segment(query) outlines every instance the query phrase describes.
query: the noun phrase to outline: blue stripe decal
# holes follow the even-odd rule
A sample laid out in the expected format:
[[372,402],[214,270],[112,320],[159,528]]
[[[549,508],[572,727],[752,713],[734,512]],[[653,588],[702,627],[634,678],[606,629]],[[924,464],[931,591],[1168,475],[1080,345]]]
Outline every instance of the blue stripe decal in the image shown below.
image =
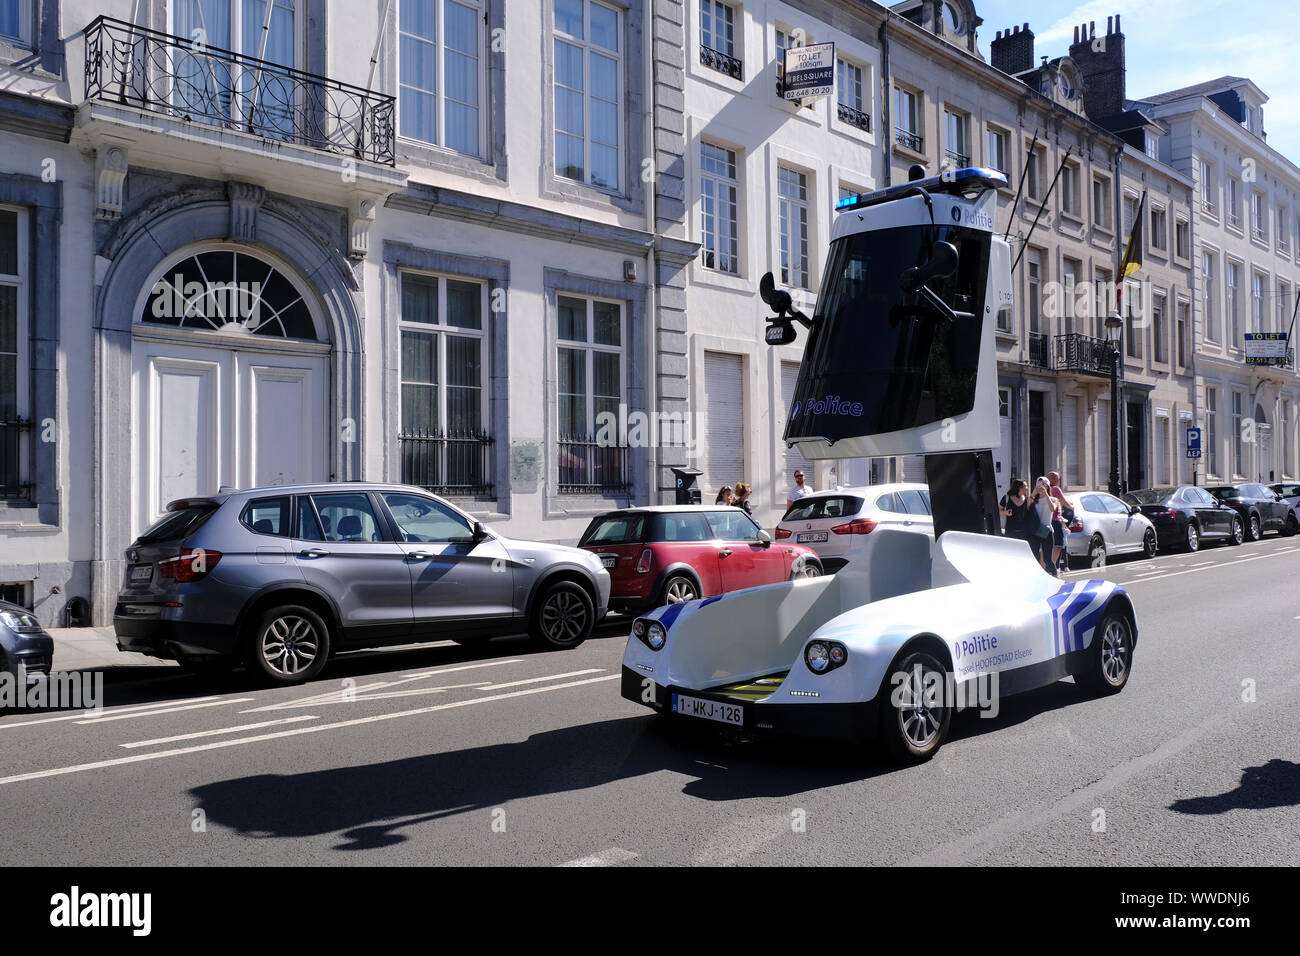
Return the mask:
[[700,606],[702,608],[722,599],[722,595],[717,595],[703,600]]
[[1053,657],[1061,654],[1062,641],[1061,608],[1072,596],[1078,587],[1078,583],[1063,584],[1058,591],[1048,596],[1046,600],[1051,610],[1051,616],[1053,636]]
[[1088,633],[1095,629],[1109,602],[1103,602],[1074,624],[1074,627],[1078,649],[1083,649],[1085,645],[1085,639]]
[[686,605],[683,603],[669,605],[664,609],[658,620],[664,626],[665,630],[670,629],[673,623]]
[[1090,615],[1089,608],[1098,597],[1105,582],[1097,581],[1089,581],[1077,592],[1073,600],[1063,609],[1061,616],[1064,633],[1065,651],[1083,650],[1081,621]]

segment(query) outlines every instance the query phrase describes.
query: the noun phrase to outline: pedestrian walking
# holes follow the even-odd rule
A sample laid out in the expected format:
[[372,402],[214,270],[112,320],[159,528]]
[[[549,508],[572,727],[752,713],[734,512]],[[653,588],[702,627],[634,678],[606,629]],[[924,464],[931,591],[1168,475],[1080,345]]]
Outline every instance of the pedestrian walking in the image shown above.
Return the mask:
[[813,492],[814,490],[805,480],[805,474],[800,470],[794,471],[794,485],[787,497],[786,506],[787,511],[792,507],[793,503]]
[[752,508],[748,500],[752,490],[750,485],[745,482],[738,482],[735,487],[733,506],[741,508],[748,514],[752,515]]
[[715,500],[715,505],[731,505],[734,501],[734,494],[730,485],[723,485],[718,494]]

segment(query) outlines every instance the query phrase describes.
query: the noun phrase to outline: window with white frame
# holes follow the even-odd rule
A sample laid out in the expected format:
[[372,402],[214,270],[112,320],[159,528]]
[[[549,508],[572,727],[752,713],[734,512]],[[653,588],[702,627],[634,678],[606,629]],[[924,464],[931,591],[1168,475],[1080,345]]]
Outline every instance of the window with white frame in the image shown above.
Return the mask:
[[1095,317],[1096,326],[1095,337],[1102,340],[1107,339],[1107,333],[1105,327],[1105,320],[1115,312],[1117,308],[1115,301],[1115,287],[1112,273],[1107,269],[1097,266],[1094,270],[1094,283],[1096,295],[1093,313]]
[[1159,136],[1149,131],[1145,133],[1144,142],[1144,153],[1153,159],[1159,159]]
[[970,165],[970,151],[968,139],[968,115],[947,108],[945,112],[945,163],[955,168],[962,168]]
[[1214,179],[1214,165],[1208,161],[1202,160],[1200,164],[1200,197],[1203,210],[1208,213],[1215,214],[1217,209],[1217,185]]
[[807,175],[802,172],[778,165],[778,206],[781,285],[804,289],[809,289],[809,263],[810,231]]
[[701,0],[700,11],[700,59],[702,64],[737,79],[742,78],[743,71],[737,39],[736,28],[738,22],[744,24],[738,9],[735,5],[717,0]]
[[399,0],[399,131],[402,136],[477,157],[481,155],[483,66],[481,26],[484,15],[483,0]]
[[1252,237],[1257,240],[1267,241],[1267,218],[1265,198],[1261,192],[1251,192],[1251,223]]
[[1092,213],[1095,226],[1104,229],[1110,229],[1111,218],[1110,195],[1110,185],[1108,180],[1101,178],[1094,178],[1092,185]]
[[1027,170],[1025,176],[1025,193],[1028,198],[1036,201],[1040,199],[1040,195],[1042,188],[1041,176],[1044,157],[1044,152],[1040,147],[1027,152],[1026,157]]
[[1219,442],[1217,415],[1217,389],[1213,387],[1206,387],[1206,425],[1204,454],[1206,462],[1205,466],[1207,475],[1219,475],[1217,454]]
[[606,427],[619,419],[619,406],[625,402],[624,345],[624,305],[620,302],[561,294],[557,296],[557,381],[559,444],[558,481],[560,493],[623,493],[628,489],[627,452],[617,428]]
[[1283,280],[1279,279],[1277,289],[1278,304],[1277,309],[1277,319],[1279,331],[1285,331],[1290,329],[1293,306],[1291,285]]
[[1180,299],[1176,304],[1176,350],[1177,362],[1180,367],[1187,367],[1189,363],[1189,303]]
[[866,131],[870,130],[870,120],[866,109],[864,75],[862,67],[840,57],[837,61],[836,93],[837,97],[837,115],[840,121]]
[[904,87],[896,86],[894,90],[894,108],[895,138],[898,143],[916,152],[923,152],[924,142],[920,129],[919,94]]
[[28,476],[25,467],[27,399],[28,383],[27,375],[29,334],[27,320],[27,214],[25,210],[0,207],[0,497],[22,497]]
[[1140,320],[1145,310],[1150,309],[1150,302],[1140,301],[1142,287],[1136,280],[1128,280],[1123,282],[1124,288],[1123,304],[1126,318],[1124,333],[1127,343],[1127,356],[1140,361],[1144,356],[1143,344],[1146,336],[1145,324]]
[[1036,250],[1029,250],[1027,257],[1027,312],[1028,332],[1033,333],[1041,333],[1041,302],[1043,277],[1042,272],[1042,254]]
[[739,274],[738,241],[738,204],[739,186],[737,168],[737,155],[735,151],[706,141],[701,141],[701,258],[706,268],[733,274]]
[[988,127],[986,131],[986,156],[985,161],[987,165],[1005,174],[1009,173],[1007,154],[1008,135],[1004,131]]
[[475,495],[490,493],[492,487],[485,387],[488,381],[487,366],[486,314],[487,288],[485,282],[415,273],[401,273],[401,419],[399,442],[402,482],[445,493]]
[[1290,219],[1287,211],[1285,207],[1279,207],[1277,211],[1277,245],[1278,251],[1282,254],[1288,254],[1290,245]]
[[1227,196],[1226,203],[1227,209],[1226,216],[1228,224],[1234,226],[1241,226],[1241,186],[1239,180],[1229,175],[1226,182],[1227,188]]
[[1152,301],[1150,305],[1151,313],[1153,361],[1161,363],[1167,362],[1166,345],[1166,330],[1165,326],[1166,316],[1166,298],[1164,294],[1152,294]]
[[1203,295],[1202,302],[1203,307],[1204,335],[1207,341],[1214,342],[1219,342],[1216,302],[1215,279],[1217,268],[1216,256],[1212,253],[1206,252],[1202,254],[1201,275]]
[[1167,250],[1167,220],[1166,209],[1162,206],[1153,204],[1150,213],[1151,237],[1151,249],[1162,251]]
[[801,33],[781,27],[776,27],[775,32],[777,91],[779,97],[783,95],[785,51],[804,45],[805,39]]
[[1076,331],[1074,327],[1075,310],[1074,308],[1082,265],[1080,261],[1069,257],[1063,257],[1061,263],[1061,283],[1063,290],[1063,297],[1058,312],[1061,318],[1061,331],[1068,334]]
[[1232,475],[1243,475],[1243,435],[1242,431],[1244,398],[1243,393],[1233,390],[1232,395],[1231,424],[1232,430],[1231,446],[1232,450]]
[[1175,253],[1178,258],[1187,259],[1190,257],[1190,228],[1187,220],[1181,219],[1177,219],[1175,223]]
[[1062,169],[1060,182],[1062,211],[1068,214],[1076,216],[1080,215],[1080,199],[1079,194],[1080,172],[1078,165],[1067,162]]
[[1228,262],[1226,269],[1226,316],[1228,324],[1228,345],[1233,348],[1241,348],[1239,294],[1241,266],[1235,262]]
[[29,26],[31,14],[31,0],[0,0],[0,37],[24,43],[29,41]]
[[1269,319],[1266,302],[1266,295],[1267,277],[1260,272],[1252,272],[1252,331],[1257,332],[1270,331],[1268,319]]
[[606,189],[616,189],[620,186],[619,164],[623,105],[622,58],[622,12],[595,0],[554,0],[554,49],[555,169],[558,176]]

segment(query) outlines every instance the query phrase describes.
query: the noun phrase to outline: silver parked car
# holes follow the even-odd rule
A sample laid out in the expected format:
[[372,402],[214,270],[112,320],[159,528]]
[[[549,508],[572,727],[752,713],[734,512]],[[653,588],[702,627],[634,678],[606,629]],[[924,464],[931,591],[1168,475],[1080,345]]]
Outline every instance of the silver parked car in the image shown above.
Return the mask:
[[1108,556],[1130,553],[1142,553],[1148,558],[1154,557],[1157,551],[1157,534],[1153,524],[1136,505],[1129,505],[1107,492],[1095,491],[1066,491],[1065,496],[1075,507],[1074,521],[1070,524],[1066,538],[1067,553],[1071,559],[1086,560],[1091,567],[1105,566]]
[[536,643],[555,649],[581,645],[607,610],[611,578],[596,556],[576,548],[505,539],[441,498],[414,487],[387,484],[331,483],[263,488],[173,501],[164,516],[127,548],[125,574],[114,617],[119,649],[175,660],[196,670],[244,663],[271,682],[290,684],[313,679],[334,651],[448,638],[464,642],[525,628]]

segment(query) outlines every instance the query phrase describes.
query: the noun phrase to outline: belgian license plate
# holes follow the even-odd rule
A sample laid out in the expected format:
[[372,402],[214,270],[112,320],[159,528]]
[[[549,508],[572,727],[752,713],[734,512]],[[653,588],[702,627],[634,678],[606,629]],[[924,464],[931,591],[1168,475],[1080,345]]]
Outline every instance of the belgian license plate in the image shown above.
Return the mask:
[[739,705],[729,704],[682,695],[673,694],[673,709],[675,713],[706,719],[743,727],[743,708]]
[[130,578],[132,582],[147,581],[151,579],[153,570],[151,565],[140,565],[132,567]]
[[796,540],[797,543],[819,543],[828,541],[828,533],[824,531],[820,532],[813,532],[797,533]]
[[601,556],[601,561],[604,568],[609,569],[615,568],[617,561],[617,556]]

